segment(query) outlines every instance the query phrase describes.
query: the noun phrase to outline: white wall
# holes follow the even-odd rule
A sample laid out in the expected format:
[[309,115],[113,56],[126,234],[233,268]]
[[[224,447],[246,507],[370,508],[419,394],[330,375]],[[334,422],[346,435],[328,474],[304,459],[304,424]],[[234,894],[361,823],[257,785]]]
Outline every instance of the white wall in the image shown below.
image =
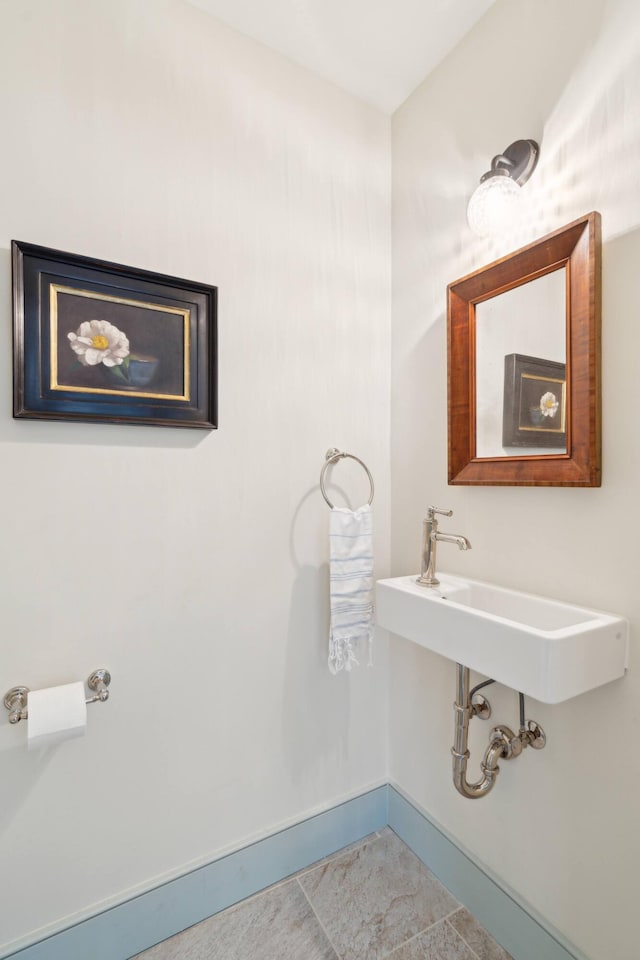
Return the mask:
[[[460,842],[594,960],[628,960],[637,954],[637,876],[640,848],[638,823],[640,674],[636,640],[640,617],[638,578],[640,452],[637,306],[640,290],[640,6],[626,0],[586,0],[578,5],[554,0],[498,0],[478,25],[393,117],[393,251],[394,277],[392,367],[392,571],[398,575],[418,569],[421,519],[430,502],[455,510],[443,528],[469,537],[473,551],[440,550],[441,568],[625,614],[632,622],[631,668],[626,678],[556,707],[528,701],[528,713],[542,724],[548,736],[547,748],[504,765],[492,796],[474,804],[458,796],[451,783],[452,704],[455,664],[394,638],[391,648],[391,776]],[[446,455],[446,284],[593,209],[601,211],[603,228],[603,485],[600,489],[447,487]],[[515,231],[498,242],[480,241],[466,227],[466,201],[492,156],[522,136],[541,142],[541,162],[526,188],[529,214]],[[496,722],[517,723],[516,693],[492,686],[490,694]],[[477,769],[489,727],[474,721],[471,770]]]
[[[377,574],[388,573],[390,179],[388,118],[178,0],[22,0],[0,3],[0,116],[2,120],[0,231],[0,379],[2,649],[0,694],[19,682],[34,688],[84,678],[99,665],[112,670],[110,702],[89,708],[87,736],[45,753],[27,753],[25,724],[0,723],[0,953],[16,948],[93,911],[386,779],[386,671],[384,641],[378,644],[375,667],[332,678],[326,666],[328,620],[327,509],[317,485],[326,449],[334,444],[363,458],[374,474]],[[220,429],[215,432],[11,420],[11,319],[9,246],[12,238],[219,285]],[[332,475],[357,504],[365,499],[366,478],[341,463]]]
[[[112,700],[90,708],[88,735],[46,754],[26,753],[24,728],[0,724],[0,952],[7,952],[139,890],[384,779],[387,724],[385,650],[380,643],[375,667],[333,679],[326,670],[327,511],[316,484],[325,449],[334,444],[363,456],[375,476],[378,573],[387,573],[389,483],[389,142],[387,118],[177,0],[25,0],[0,2],[1,115],[0,302],[5,306],[0,371],[5,400],[0,420],[4,493],[1,500],[3,645],[0,694],[17,682],[37,687],[83,677],[102,664],[113,671]],[[635,580],[640,470],[636,323],[640,251],[640,12],[631,0],[584,0],[580,8],[553,0],[497,0],[495,7],[394,117],[394,332],[392,374],[393,572],[417,568],[421,517],[430,501],[455,508],[448,528],[472,539],[471,553],[440,552],[443,567],[627,614],[637,631],[640,609]],[[457,796],[449,779],[454,665],[394,638],[390,664],[392,778],[501,878],[595,960],[628,960],[634,953],[635,880],[640,849],[636,819],[640,764],[635,756],[640,686],[635,639],[628,678],[561,706],[528,705],[549,735],[547,750],[504,766],[495,793],[476,805]],[[603,382],[604,486],[593,490],[446,487],[446,283],[592,209],[602,212],[604,239]],[[12,421],[9,241],[12,237],[215,284],[220,288],[220,429],[216,432]],[[477,240],[465,226],[465,202],[492,155],[520,136],[539,139],[542,159],[528,189],[530,217],[497,243]],[[495,717],[508,723],[517,717],[515,693],[492,687]],[[361,477],[341,463],[338,483],[362,500]],[[484,745],[485,726],[472,741],[474,761]]]

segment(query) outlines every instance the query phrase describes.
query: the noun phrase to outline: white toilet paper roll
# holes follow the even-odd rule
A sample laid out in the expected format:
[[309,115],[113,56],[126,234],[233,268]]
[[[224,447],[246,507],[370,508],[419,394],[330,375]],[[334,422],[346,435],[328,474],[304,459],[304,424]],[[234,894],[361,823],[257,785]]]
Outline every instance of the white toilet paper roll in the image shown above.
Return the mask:
[[83,735],[86,728],[86,709],[84,683],[78,682],[32,691],[28,695],[28,718],[27,722],[28,732],[27,737],[29,749],[59,742]]

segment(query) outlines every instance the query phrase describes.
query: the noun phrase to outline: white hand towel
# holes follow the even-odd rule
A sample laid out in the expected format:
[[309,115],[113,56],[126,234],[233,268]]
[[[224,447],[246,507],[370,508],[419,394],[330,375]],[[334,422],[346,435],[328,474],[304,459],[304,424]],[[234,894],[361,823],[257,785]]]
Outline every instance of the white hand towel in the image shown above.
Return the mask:
[[372,516],[371,507],[367,504],[354,511],[343,508],[332,508],[330,518],[330,605],[331,617],[328,665],[331,672],[335,674],[342,669],[350,671],[353,664],[358,665],[357,656],[363,643],[368,642],[370,666],[374,623],[373,616],[373,553]]

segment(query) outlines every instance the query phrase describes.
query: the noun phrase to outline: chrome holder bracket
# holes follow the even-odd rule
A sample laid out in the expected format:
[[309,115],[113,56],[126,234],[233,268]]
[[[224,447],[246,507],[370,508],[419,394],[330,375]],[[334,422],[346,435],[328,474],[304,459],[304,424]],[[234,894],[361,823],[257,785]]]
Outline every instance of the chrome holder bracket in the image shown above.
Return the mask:
[[109,698],[109,692],[108,687],[111,681],[111,676],[108,670],[103,668],[93,671],[87,680],[87,684],[91,690],[95,691],[94,695],[86,700],[87,704],[99,701],[104,702]]
[[6,694],[4,698],[4,704],[9,713],[9,721],[12,725],[26,718],[26,707],[29,689],[24,686],[17,686],[10,689]]
[[[28,700],[29,688],[25,686],[15,686],[4,695],[4,706],[9,712],[9,723],[15,724],[22,720],[28,719]],[[109,687],[111,680],[111,676],[108,670],[101,668],[92,672],[87,681],[87,685],[95,694],[85,700],[86,704],[97,702],[105,702],[109,697]]]

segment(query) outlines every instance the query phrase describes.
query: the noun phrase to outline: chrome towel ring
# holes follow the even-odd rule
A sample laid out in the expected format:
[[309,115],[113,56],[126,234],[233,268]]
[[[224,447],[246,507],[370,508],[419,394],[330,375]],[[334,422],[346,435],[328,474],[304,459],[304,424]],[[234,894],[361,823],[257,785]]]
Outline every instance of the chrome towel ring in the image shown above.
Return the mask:
[[337,463],[338,459],[349,458],[353,459],[359,463],[365,471],[369,479],[371,490],[368,505],[372,503],[374,496],[374,482],[371,473],[363,461],[356,456],[349,453],[340,451],[336,448],[330,448],[325,455],[325,463],[322,468],[320,476],[320,487],[323,497],[330,508],[333,509],[334,507],[327,495],[324,484],[325,474],[329,465]]

